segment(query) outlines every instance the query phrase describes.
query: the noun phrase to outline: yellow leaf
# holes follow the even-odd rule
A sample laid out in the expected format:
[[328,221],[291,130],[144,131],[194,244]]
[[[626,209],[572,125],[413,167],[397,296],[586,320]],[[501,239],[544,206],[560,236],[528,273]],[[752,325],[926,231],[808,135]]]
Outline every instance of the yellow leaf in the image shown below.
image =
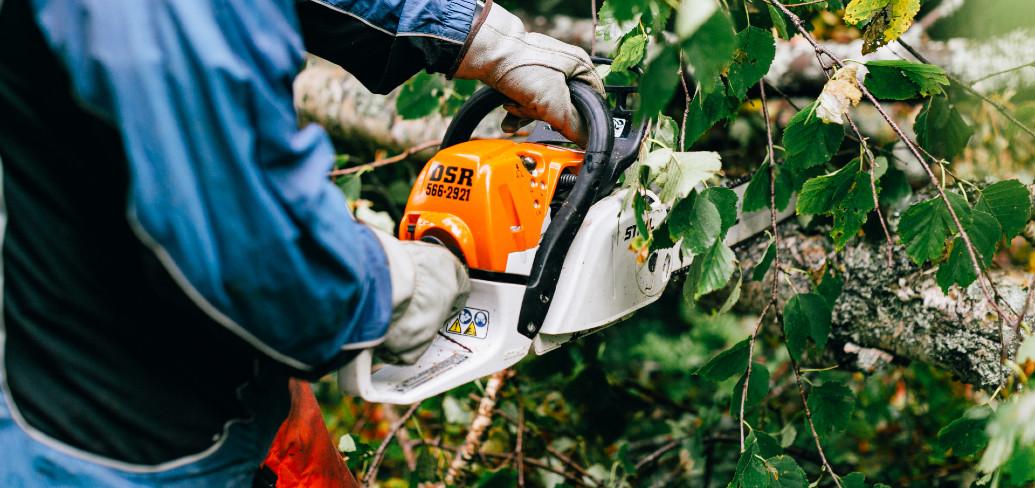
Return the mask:
[[887,6],[893,0],[851,0],[845,10],[844,20],[846,24],[856,25],[868,21],[876,14]]
[[884,43],[889,43],[897,39],[909,29],[912,24],[914,19],[920,8],[920,0],[892,0],[890,4],[890,24],[884,32]]

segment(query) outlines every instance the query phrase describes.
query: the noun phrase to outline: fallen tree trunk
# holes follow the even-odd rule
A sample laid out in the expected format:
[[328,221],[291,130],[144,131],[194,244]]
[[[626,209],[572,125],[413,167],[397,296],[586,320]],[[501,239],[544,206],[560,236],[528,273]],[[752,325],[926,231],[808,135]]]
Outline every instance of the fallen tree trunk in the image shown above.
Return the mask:
[[[976,283],[967,289],[953,288],[944,294],[935,282],[935,269],[919,268],[911,262],[901,245],[895,244],[893,264],[888,266],[885,242],[858,238],[839,253],[833,252],[830,240],[821,229],[808,230],[794,221],[781,226],[781,257],[785,269],[803,270],[807,273],[791,273],[788,277],[798,291],[810,290],[813,279],[830,267],[844,280],[843,290],[834,307],[831,340],[834,359],[843,365],[855,369],[873,370],[890,361],[919,361],[950,372],[961,381],[983,388],[995,388],[1000,382],[1000,355],[999,322]],[[992,269],[989,274],[1006,303],[1017,313],[1023,308],[1031,275],[1021,270]],[[769,299],[769,281],[763,284],[755,281],[744,288],[743,311],[758,312]],[[764,253],[769,241],[764,236],[747,245],[738,252],[744,268],[749,269]],[[1013,352],[1013,323],[1005,324],[1005,339]],[[781,285],[781,303],[785,303],[796,291],[789,286]]]

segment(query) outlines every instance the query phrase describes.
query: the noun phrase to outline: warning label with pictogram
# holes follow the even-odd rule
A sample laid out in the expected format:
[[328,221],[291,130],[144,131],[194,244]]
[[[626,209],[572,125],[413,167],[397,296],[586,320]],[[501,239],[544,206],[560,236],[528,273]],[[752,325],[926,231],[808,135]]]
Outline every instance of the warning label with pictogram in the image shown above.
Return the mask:
[[460,313],[451,320],[447,322],[444,330],[446,333],[468,337],[483,339],[487,337],[489,322],[489,312],[485,310],[470,308],[464,308]]

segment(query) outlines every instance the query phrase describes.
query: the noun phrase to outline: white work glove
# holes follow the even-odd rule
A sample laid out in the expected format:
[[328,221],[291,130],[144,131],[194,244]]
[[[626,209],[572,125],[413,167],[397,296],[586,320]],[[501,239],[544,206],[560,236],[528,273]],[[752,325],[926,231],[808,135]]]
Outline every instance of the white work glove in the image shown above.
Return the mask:
[[467,50],[453,76],[457,78],[480,80],[514,101],[517,105],[505,105],[508,114],[503,123],[503,131],[513,132],[533,119],[545,121],[568,139],[584,147],[587,139],[586,128],[572,104],[567,82],[574,79],[585,82],[602,94],[604,90],[603,83],[595,71],[589,56],[583,49],[541,34],[526,32],[521,20],[500,6],[492,4],[486,7],[489,11],[482,24],[469,40]]
[[382,360],[395,364],[414,364],[426,350],[446,320],[457,314],[466,302],[470,289],[468,274],[465,267],[449,250],[442,246],[418,241],[401,241],[378,230],[374,230],[387,257],[392,289],[392,317],[384,340],[377,353]]

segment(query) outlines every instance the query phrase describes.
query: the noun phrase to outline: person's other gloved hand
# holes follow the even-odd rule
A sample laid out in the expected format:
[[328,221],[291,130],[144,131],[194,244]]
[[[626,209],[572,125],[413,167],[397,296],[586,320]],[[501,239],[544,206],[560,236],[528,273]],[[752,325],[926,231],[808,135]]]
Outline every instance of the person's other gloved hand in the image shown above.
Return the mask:
[[587,137],[586,129],[572,104],[567,80],[581,80],[603,94],[603,82],[595,71],[589,56],[583,49],[557,40],[542,34],[526,32],[521,20],[498,5],[488,5],[489,12],[469,41],[467,50],[454,74],[455,78],[480,80],[505,95],[518,105],[505,105],[508,114],[503,123],[503,131],[513,132],[533,119],[545,121],[570,140],[584,147]]
[[380,231],[374,230],[387,257],[391,279],[393,313],[384,341],[379,348],[378,355],[384,361],[396,364],[414,364],[426,350],[446,320],[457,314],[466,302],[470,289],[467,270],[446,247],[428,243],[412,241],[401,241]]

